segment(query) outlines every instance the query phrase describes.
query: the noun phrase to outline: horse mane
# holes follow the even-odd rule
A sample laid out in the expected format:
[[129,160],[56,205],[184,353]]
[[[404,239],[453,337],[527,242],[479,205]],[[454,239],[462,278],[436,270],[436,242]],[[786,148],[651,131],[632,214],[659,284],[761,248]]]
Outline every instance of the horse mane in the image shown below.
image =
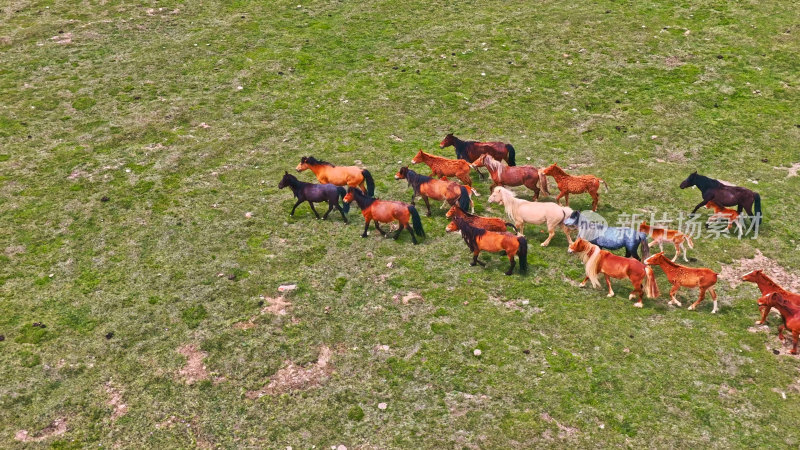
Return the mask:
[[417,191],[420,185],[428,182],[434,179],[432,177],[423,175],[416,172],[410,169],[406,168],[407,169],[406,174],[406,179],[409,185],[412,185]]
[[377,200],[373,197],[370,197],[363,193],[360,189],[351,187],[347,191],[353,193],[354,199],[362,210],[368,207]]
[[762,271],[759,271],[760,276],[766,284],[768,284],[773,287],[778,291],[782,293],[787,292],[789,291],[787,291],[776,282],[768,276]]
[[485,234],[487,230],[480,228],[474,227],[469,224],[463,219],[459,217],[455,217],[453,218],[461,232],[462,237],[470,250],[473,252],[478,249],[477,238]]
[[301,181],[296,177],[293,175],[288,173],[283,176],[285,177],[289,176],[288,177],[290,187],[294,189],[294,188],[298,188],[302,187],[303,184],[311,184],[309,183],[305,183]]
[[484,164],[486,168],[497,173],[498,177],[502,177],[503,164],[495,159],[490,154],[486,153],[484,157]]
[[568,175],[563,169],[556,164],[555,163],[550,166],[551,171],[554,172],[559,175]]
[[454,205],[455,208],[466,216],[469,217],[478,217],[477,215],[469,213],[470,212],[465,211],[462,209],[456,204],[457,205]]
[[494,188],[499,191],[502,197],[503,204],[507,216],[511,221],[516,223],[517,219],[517,212],[520,202],[525,201],[516,198],[516,196],[514,192],[501,186]]
[[719,181],[715,179],[695,173],[693,179],[694,183],[701,191],[705,189],[717,187],[724,185]]
[[774,293],[767,294],[773,300],[776,305],[783,307],[787,309],[794,314],[800,313],[800,307],[791,303],[791,302],[784,297],[781,293],[777,292],[772,292]]
[[597,245],[591,243],[587,240],[583,239],[587,246],[587,249],[581,252],[577,252],[585,266],[585,273],[591,282],[593,287],[598,288],[601,286],[598,278],[600,258],[602,251]]
[[326,166],[336,167],[335,165],[329,162],[322,160],[318,160],[312,156],[309,156],[305,158],[307,163],[311,165],[328,165]]

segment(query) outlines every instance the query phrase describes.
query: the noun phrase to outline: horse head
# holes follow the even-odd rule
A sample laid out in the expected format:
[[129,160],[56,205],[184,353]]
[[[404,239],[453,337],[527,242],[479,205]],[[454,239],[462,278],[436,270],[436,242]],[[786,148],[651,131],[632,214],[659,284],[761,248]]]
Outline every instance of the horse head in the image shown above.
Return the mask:
[[411,159],[411,163],[413,164],[417,164],[423,161],[423,151],[420,149],[416,155]]
[[295,178],[293,176],[288,173],[288,171],[285,171],[285,173],[278,185],[278,189],[282,189],[290,185],[291,178]]
[[485,167],[485,161],[487,157],[488,154],[483,153],[485,154],[481,154],[478,158],[474,160],[471,164],[472,167]]
[[458,225],[455,221],[451,221],[446,227],[445,231],[449,233],[459,231],[459,229]]
[[590,243],[582,238],[578,238],[570,244],[567,250],[569,254],[576,253],[583,253],[589,249]]
[[542,172],[543,174],[552,176],[553,173],[557,173],[561,171],[561,169],[556,165],[558,164],[554,163],[549,166],[543,169]]
[[763,277],[763,274],[762,270],[754,270],[744,275],[740,278],[744,281],[756,283]]
[[487,202],[503,205],[503,196],[504,198],[503,192],[504,188],[497,186],[493,191],[489,197]]
[[404,166],[400,168],[400,169],[394,176],[394,178],[398,180],[401,179],[406,179],[408,174],[409,170],[407,166]]
[[783,300],[783,297],[779,294],[781,293],[773,292],[760,297],[757,301],[759,306],[773,306],[777,304]]
[[456,214],[456,210],[458,207],[457,205],[453,205],[447,212],[446,214],[446,218],[450,218],[452,217]]
[[694,180],[697,175],[697,171],[695,171],[689,175],[685,180],[680,183],[680,188],[683,189],[687,188],[691,186],[696,185],[695,184]]
[[440,148],[445,148],[454,144],[454,140],[455,138],[453,134],[449,133],[440,143]]
[[663,252],[660,252],[653,255],[645,260],[644,263],[648,265],[660,265],[660,263],[667,259]]
[[564,225],[565,225],[572,228],[577,228],[580,222],[581,216],[580,212],[576,210],[571,213],[564,221]]
[[308,157],[304,156],[305,157],[301,157],[301,160],[296,169],[297,172],[301,172],[305,170],[309,169],[308,162]]
[[354,197],[356,193],[356,189],[353,187],[349,187],[346,194],[343,198],[343,203],[348,203],[352,202],[355,198]]

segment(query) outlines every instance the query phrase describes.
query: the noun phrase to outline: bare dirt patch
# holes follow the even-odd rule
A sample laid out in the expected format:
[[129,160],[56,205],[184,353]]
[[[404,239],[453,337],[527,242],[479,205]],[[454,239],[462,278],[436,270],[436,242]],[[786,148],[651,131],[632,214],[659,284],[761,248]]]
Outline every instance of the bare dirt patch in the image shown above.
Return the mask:
[[57,44],[68,44],[72,42],[72,37],[73,37],[72,33],[68,32],[66,33],[59,34],[50,38]]
[[233,325],[235,329],[246,330],[251,329],[256,327],[256,319],[260,316],[267,313],[280,316],[284,316],[288,313],[287,309],[292,304],[282,296],[281,297],[273,298],[262,297],[267,304],[267,305],[262,308],[258,314],[251,317],[245,321],[238,322]]
[[409,292],[403,295],[397,294],[393,296],[393,301],[396,303],[402,303],[403,305],[407,305],[413,301],[417,301],[422,302],[424,301],[423,297],[419,294],[414,292]]
[[548,413],[544,412],[540,416],[542,420],[549,423],[553,423],[559,428],[559,432],[558,437],[561,439],[566,439],[574,437],[579,431],[577,428],[569,426],[564,425],[560,423],[551,417]]
[[24,253],[26,249],[24,246],[20,245],[13,245],[6,247],[4,250],[5,255],[9,257],[12,257],[18,254]]
[[286,361],[286,366],[275,373],[270,379],[269,383],[261,389],[253,391],[248,391],[245,396],[249,399],[256,399],[266,395],[273,395],[296,390],[303,390],[320,385],[326,381],[333,370],[333,366],[329,363],[333,352],[328,346],[321,346],[319,353],[318,360],[314,363],[309,364],[304,367],[296,365],[290,361]]
[[40,442],[55,436],[63,435],[67,430],[67,423],[66,418],[61,417],[56,419],[48,426],[37,433],[31,434],[26,430],[19,430],[15,435],[15,440],[22,442]]
[[681,59],[675,56],[672,56],[665,58],[664,63],[668,68],[673,68],[678,67],[683,65],[684,63]]
[[774,169],[779,170],[786,170],[787,172],[787,178],[794,177],[798,176],[798,174],[800,171],[800,162],[792,164],[790,167],[774,167]]
[[491,399],[489,396],[482,394],[471,394],[458,392],[456,393],[447,395],[445,402],[452,417],[461,417],[474,410],[480,410],[484,408],[484,404]]
[[743,283],[741,277],[747,273],[754,270],[761,270],[768,276],[785,289],[796,292],[800,291],[800,277],[799,277],[788,272],[775,261],[762,254],[760,250],[756,249],[755,256],[751,259],[741,259],[730,265],[723,265],[719,277],[727,281],[732,289]]
[[107,405],[112,408],[111,420],[114,421],[128,413],[128,406],[124,402],[121,390],[117,388],[109,381],[105,386],[106,392],[108,396]]
[[178,371],[177,375],[184,380],[184,382],[190,385],[198,381],[202,381],[209,378],[209,373],[202,360],[207,357],[207,353],[200,350],[193,344],[189,344],[179,348],[177,351],[187,358],[187,362],[185,366]]

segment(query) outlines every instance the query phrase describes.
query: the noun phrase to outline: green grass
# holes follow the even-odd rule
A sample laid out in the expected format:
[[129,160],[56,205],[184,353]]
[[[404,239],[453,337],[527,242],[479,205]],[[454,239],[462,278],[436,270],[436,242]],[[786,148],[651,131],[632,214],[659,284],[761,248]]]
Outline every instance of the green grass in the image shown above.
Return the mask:
[[[800,162],[800,99],[797,56],[800,14],[793,1],[597,2],[215,2],[82,2],[9,0],[0,10],[0,332],[0,446],[13,448],[18,429],[35,433],[66,416],[68,431],[40,443],[56,447],[195,447],[454,447],[609,446],[704,447],[798,446],[798,359],[773,355],[775,317],[770,335],[746,331],[758,317],[755,286],[720,283],[721,313],[668,308],[664,296],[632,309],[627,284],[616,282],[616,299],[566,282],[582,277],[580,262],[566,254],[563,234],[543,249],[541,227],[528,226],[530,273],[503,277],[507,262],[499,255],[484,255],[488,268],[468,267],[469,255],[460,237],[444,234],[443,210],[422,220],[429,238],[414,248],[406,234],[397,243],[372,234],[363,240],[357,207],[345,227],[339,218],[318,222],[305,204],[290,219],[291,193],[276,189],[280,176],[308,154],[344,165],[360,161],[373,173],[380,198],[409,200],[409,189],[391,176],[421,148],[442,155],[437,143],[450,131],[463,138],[511,141],[522,164],[582,164],[572,172],[601,175],[612,189],[601,197],[599,212],[613,222],[624,213],[687,213],[699,200],[698,190],[678,190],[678,183],[693,170],[759,190],[767,217],[758,240],[698,240],[692,264],[716,269],[760,250],[793,273],[800,269],[795,202],[800,180],[774,168]],[[262,388],[289,360],[300,366],[315,361],[322,345],[332,348],[334,373],[323,386],[249,401],[244,392]],[[187,386],[176,374],[187,360],[176,350],[191,343],[207,353],[209,380]],[[287,316],[259,315],[261,296],[274,297],[283,283],[297,283]],[[121,393],[128,413],[114,421],[106,387],[111,380]],[[478,212],[487,213],[488,182],[479,182]],[[232,325],[255,316],[256,328],[241,331]],[[589,196],[572,196],[573,208],[587,208]],[[420,293],[424,300],[395,301],[409,292]]]

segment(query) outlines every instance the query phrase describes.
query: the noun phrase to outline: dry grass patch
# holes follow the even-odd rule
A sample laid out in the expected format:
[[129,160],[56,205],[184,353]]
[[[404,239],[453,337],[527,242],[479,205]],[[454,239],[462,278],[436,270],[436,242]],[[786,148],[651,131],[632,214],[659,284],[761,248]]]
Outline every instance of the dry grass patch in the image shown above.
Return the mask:
[[187,384],[192,384],[198,381],[202,381],[209,378],[209,373],[202,360],[207,357],[207,353],[200,350],[193,344],[189,344],[179,348],[177,351],[187,358],[186,365],[178,371],[177,375]]
[[26,430],[19,430],[15,435],[15,440],[23,443],[34,442],[40,442],[53,437],[63,435],[67,430],[67,423],[66,418],[61,417],[54,420],[50,425],[36,433],[31,434]]
[[286,367],[282,368],[271,377],[269,383],[261,389],[247,392],[246,397],[250,399],[256,399],[266,395],[274,395],[287,392],[306,389],[320,385],[326,381],[333,370],[330,360],[333,352],[328,346],[321,346],[317,361],[304,367],[296,365],[290,361],[286,361]]
[[108,396],[107,405],[112,408],[111,420],[114,421],[128,413],[128,406],[124,403],[121,390],[117,388],[110,382],[105,384],[105,389]]

